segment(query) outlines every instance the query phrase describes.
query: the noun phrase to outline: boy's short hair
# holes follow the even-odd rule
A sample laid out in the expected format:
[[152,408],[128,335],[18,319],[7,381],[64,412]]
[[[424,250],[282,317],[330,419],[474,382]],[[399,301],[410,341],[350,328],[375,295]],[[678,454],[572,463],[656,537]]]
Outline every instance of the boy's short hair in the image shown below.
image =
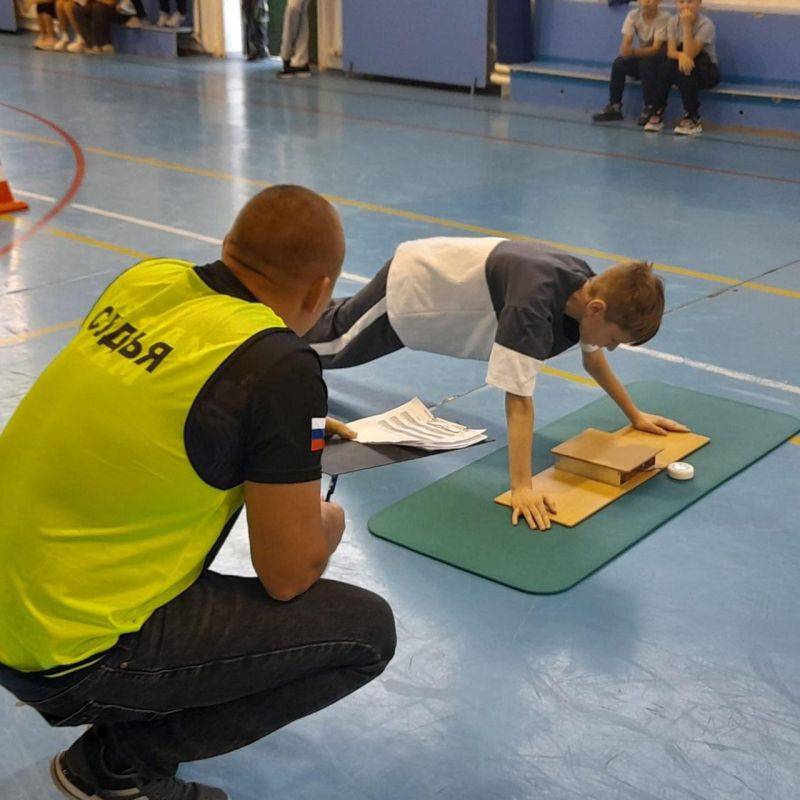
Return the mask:
[[665,306],[664,287],[662,279],[654,273],[653,263],[632,260],[619,263],[592,279],[588,288],[591,297],[604,300],[607,305],[605,317],[607,321],[616,324],[633,338],[632,345],[637,346],[649,341],[659,329]]

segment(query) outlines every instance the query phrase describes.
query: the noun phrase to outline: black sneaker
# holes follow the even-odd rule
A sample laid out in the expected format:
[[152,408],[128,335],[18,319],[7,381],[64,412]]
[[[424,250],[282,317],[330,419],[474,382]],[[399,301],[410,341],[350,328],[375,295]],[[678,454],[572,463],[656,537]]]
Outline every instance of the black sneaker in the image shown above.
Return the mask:
[[637,119],[637,125],[640,127],[644,127],[648,122],[653,114],[654,110],[651,106],[645,106]]
[[61,793],[72,800],[148,800],[229,800],[228,795],[220,789],[183,781],[176,778],[147,778],[129,770],[122,773],[111,772],[103,762],[102,744],[90,733],[84,735],[68,750],[56,755],[51,764],[51,777]]
[[277,77],[280,79],[300,77],[298,78],[308,78],[312,74],[308,64],[298,67],[293,66],[288,62],[284,60],[284,66],[282,70],[277,73]]
[[603,122],[618,121],[624,119],[620,105],[609,103],[602,111],[594,114],[592,118],[594,122]]

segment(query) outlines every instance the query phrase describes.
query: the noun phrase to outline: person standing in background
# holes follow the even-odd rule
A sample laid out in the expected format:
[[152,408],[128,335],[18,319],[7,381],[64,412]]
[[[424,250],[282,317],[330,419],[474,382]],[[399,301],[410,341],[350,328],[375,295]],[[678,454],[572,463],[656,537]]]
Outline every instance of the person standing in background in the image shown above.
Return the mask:
[[244,49],[247,61],[261,60],[269,57],[268,40],[268,33],[269,11],[267,0],[242,0],[241,6],[244,23]]
[[280,56],[283,62],[283,68],[278,74],[278,78],[301,77],[310,77],[309,56],[309,41],[310,37],[308,16],[309,0],[288,0],[285,11],[283,25]]

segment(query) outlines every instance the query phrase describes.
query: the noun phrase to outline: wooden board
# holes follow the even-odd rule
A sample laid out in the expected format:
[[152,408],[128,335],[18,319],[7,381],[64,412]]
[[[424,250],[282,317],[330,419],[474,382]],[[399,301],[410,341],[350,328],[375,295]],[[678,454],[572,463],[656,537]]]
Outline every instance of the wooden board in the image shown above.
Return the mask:
[[[531,482],[537,491],[552,497],[557,506],[557,513],[550,515],[551,520],[567,527],[573,527],[588,518],[607,505],[663,471],[669,463],[680,460],[699,449],[709,442],[710,438],[694,433],[672,433],[662,436],[641,432],[627,426],[613,433],[627,444],[640,444],[660,448],[655,469],[639,473],[620,486],[614,486],[550,467],[534,476]],[[496,503],[510,507],[510,490],[495,498]]]

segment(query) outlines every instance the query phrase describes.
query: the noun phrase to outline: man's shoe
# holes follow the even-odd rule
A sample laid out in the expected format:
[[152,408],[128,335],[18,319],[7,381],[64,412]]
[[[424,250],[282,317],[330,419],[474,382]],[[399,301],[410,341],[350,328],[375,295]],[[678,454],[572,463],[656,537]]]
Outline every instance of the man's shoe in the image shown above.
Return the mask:
[[662,130],[664,126],[663,117],[663,111],[655,111],[650,117],[644,126],[644,131],[651,132],[658,132]]
[[624,119],[623,115],[621,111],[621,106],[617,104],[609,103],[602,111],[594,114],[592,118],[595,123],[618,121]]
[[176,778],[146,778],[130,770],[122,774],[113,773],[104,765],[102,757],[102,745],[85,735],[70,749],[61,753],[54,758],[51,765],[51,776],[57,788],[68,798],[75,800],[228,800],[228,795],[220,789],[199,784],[182,781]]
[[702,125],[699,117],[694,117],[686,114],[679,120],[673,132],[678,135],[696,136],[702,134]]
[[310,65],[306,64],[301,67],[292,67],[297,77],[302,78],[309,78],[311,75]]
[[644,127],[648,122],[654,113],[654,109],[650,106],[645,106],[641,113],[637,119],[637,126]]

